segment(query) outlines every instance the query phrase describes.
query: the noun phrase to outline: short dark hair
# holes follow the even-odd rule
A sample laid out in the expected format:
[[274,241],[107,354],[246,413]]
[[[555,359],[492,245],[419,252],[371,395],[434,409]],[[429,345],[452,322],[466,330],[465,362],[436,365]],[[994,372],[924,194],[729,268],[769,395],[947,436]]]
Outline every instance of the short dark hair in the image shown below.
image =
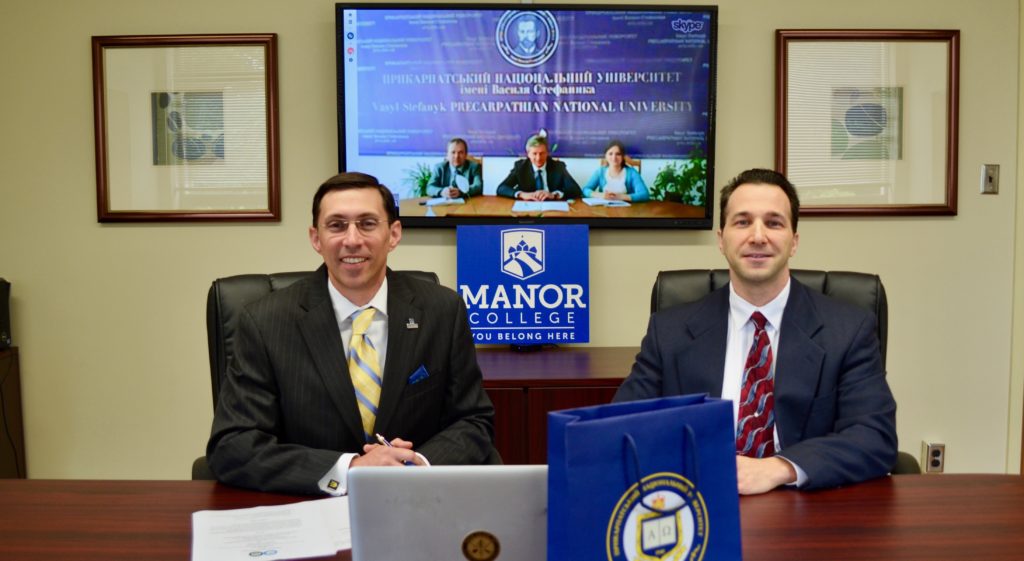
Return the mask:
[[798,195],[795,188],[784,175],[774,170],[754,168],[742,172],[727,183],[720,191],[720,228],[724,229],[726,221],[726,209],[732,193],[740,186],[746,184],[757,184],[778,186],[785,193],[790,203],[792,227],[793,232],[797,231],[800,204]]
[[458,137],[453,137],[447,142],[446,147],[452,144],[458,143],[462,145],[464,149],[468,152],[468,145],[467,141],[462,138]]
[[318,189],[313,199],[312,212],[312,226],[317,226],[322,199],[330,192],[360,188],[374,189],[380,193],[389,224],[393,223],[398,220],[398,213],[393,193],[388,188],[380,183],[377,178],[368,174],[357,172],[345,172],[336,175],[325,181]]

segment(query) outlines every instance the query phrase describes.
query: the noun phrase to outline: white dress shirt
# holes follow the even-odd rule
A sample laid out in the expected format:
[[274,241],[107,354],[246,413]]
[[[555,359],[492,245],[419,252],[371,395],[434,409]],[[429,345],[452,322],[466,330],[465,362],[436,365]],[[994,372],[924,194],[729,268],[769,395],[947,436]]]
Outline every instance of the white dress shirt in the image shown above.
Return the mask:
[[[388,282],[386,277],[379,290],[365,306],[357,306],[336,290],[332,283],[328,282],[329,292],[345,350],[347,360],[352,335],[353,313],[371,307],[377,309],[366,334],[377,353],[381,379],[384,376],[388,337],[387,319]],[[330,495],[339,496],[347,494],[347,473],[352,461],[360,453],[342,453],[335,465],[318,481],[319,488]],[[415,452],[424,465],[430,465],[428,460],[421,454]],[[383,435],[391,439],[393,435]]]
[[[730,305],[726,357],[723,377],[722,398],[732,400],[733,406],[734,433],[738,420],[742,375],[747,357],[754,338],[754,324],[749,320],[754,311],[760,311],[767,321],[766,329],[772,349],[772,369],[774,370],[779,354],[780,328],[783,314],[790,292],[791,280],[787,280],[785,287],[775,298],[764,306],[758,307],[748,302],[735,292],[734,286],[730,283]],[[775,448],[781,458],[792,464],[797,473],[797,486],[802,485],[807,479],[806,473],[797,465],[782,456],[778,428],[779,424],[777,415],[774,430]]]
[[[366,306],[357,306],[340,293],[329,279],[327,284],[336,319],[338,323],[345,352],[346,362],[350,348],[352,333],[353,316],[357,311],[372,307],[376,312],[367,330],[366,335],[377,352],[381,378],[383,379],[387,348],[387,303],[388,283],[386,277],[379,290]],[[352,460],[361,454],[355,453],[342,453],[335,465],[317,482],[320,489],[331,495],[339,496],[347,494],[347,473]]]
[[445,188],[453,186],[463,192],[468,191],[469,185],[468,177],[465,174],[469,172],[469,167],[467,164],[462,172],[453,164],[449,162],[448,165],[451,179]]

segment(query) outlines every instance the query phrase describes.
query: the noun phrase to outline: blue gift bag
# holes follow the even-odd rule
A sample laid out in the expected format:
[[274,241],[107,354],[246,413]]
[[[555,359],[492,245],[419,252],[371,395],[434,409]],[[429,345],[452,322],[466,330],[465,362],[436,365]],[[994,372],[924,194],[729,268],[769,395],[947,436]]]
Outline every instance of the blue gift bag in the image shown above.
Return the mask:
[[699,561],[738,560],[742,559],[732,403],[701,394],[628,402],[550,412],[548,418],[548,561],[621,561],[646,560]]

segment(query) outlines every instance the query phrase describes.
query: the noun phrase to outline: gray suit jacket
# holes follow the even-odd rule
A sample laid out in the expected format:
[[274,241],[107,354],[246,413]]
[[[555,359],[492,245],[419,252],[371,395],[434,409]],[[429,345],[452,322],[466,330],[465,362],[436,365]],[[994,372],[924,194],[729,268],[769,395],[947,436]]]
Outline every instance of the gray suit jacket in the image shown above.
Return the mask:
[[[322,266],[317,272],[246,307],[239,320],[235,356],[222,387],[207,451],[210,469],[224,483],[267,491],[319,494],[317,481],[335,464],[342,452],[362,452],[364,436],[338,325],[328,292],[326,268]],[[436,464],[464,464],[493,462],[493,407],[483,388],[463,301],[450,289],[388,270],[388,348],[375,432],[412,441],[416,450]],[[410,376],[422,367],[430,375],[412,383]]]
[[[431,179],[426,189],[427,194],[432,197],[438,197],[442,190],[452,185],[451,168],[447,160],[435,165],[433,169]],[[480,163],[471,160],[467,160],[460,169],[460,174],[465,176],[469,184],[466,191],[461,191],[468,197],[478,196],[482,194],[482,167]]]
[[[897,459],[896,405],[885,378],[872,314],[810,290],[793,278],[780,330],[779,353],[776,363],[775,408],[782,455],[797,464],[809,475],[805,489],[837,486],[886,475]],[[727,285],[697,302],[673,307],[653,315],[632,371],[617,392],[614,402],[703,392],[715,397],[721,396],[728,329],[729,289]]]

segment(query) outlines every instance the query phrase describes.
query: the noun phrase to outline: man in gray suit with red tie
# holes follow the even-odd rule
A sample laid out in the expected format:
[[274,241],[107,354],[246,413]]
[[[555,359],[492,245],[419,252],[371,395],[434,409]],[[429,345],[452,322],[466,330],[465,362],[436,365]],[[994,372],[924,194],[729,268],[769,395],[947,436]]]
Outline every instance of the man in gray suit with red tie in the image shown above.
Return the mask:
[[307,277],[246,307],[239,319],[234,347],[235,354],[222,387],[206,455],[211,469],[221,482],[268,492],[346,494],[347,469],[356,466],[495,463],[499,461],[493,447],[493,407],[484,390],[463,302],[456,293],[442,286],[388,270],[387,256],[399,243],[402,232],[392,194],[373,177],[359,173],[342,173],[322,184],[315,196],[309,238],[314,249],[323,257],[324,265]]
[[730,283],[697,302],[673,307],[653,315],[632,371],[616,394],[615,402],[693,393],[703,393],[734,400],[739,493],[762,493],[784,484],[807,489],[838,486],[885,475],[896,463],[895,402],[885,379],[873,315],[808,289],[790,276],[788,261],[797,252],[799,203],[795,189],[785,177],[771,170],[755,169],[743,172],[721,190],[719,247],[729,263]]

